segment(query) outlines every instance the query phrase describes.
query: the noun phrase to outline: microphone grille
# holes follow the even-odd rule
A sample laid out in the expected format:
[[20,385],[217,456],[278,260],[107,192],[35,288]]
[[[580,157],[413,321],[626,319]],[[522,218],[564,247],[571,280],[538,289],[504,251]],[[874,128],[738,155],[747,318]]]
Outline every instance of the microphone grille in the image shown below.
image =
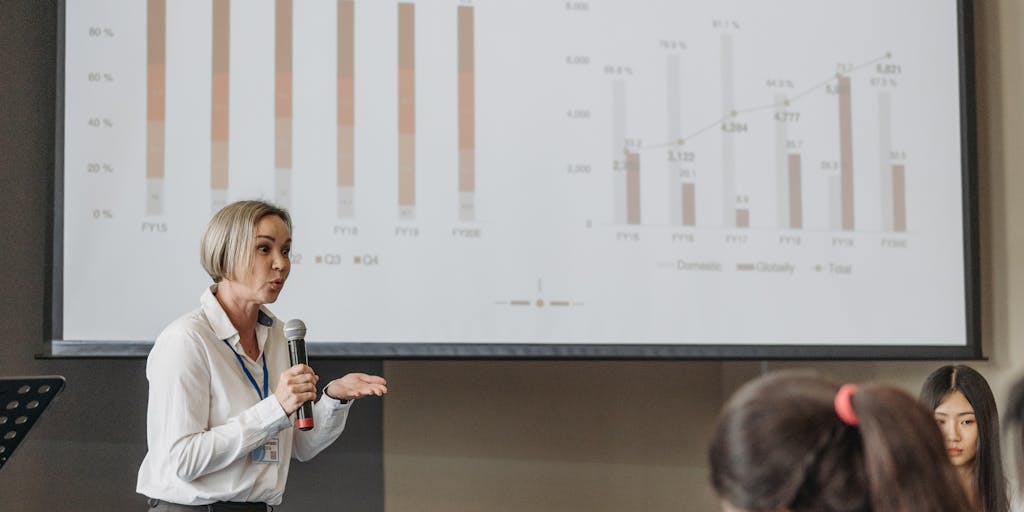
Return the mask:
[[284,326],[284,334],[286,338],[290,340],[304,338],[306,333],[306,326],[300,319],[291,319],[286,322]]

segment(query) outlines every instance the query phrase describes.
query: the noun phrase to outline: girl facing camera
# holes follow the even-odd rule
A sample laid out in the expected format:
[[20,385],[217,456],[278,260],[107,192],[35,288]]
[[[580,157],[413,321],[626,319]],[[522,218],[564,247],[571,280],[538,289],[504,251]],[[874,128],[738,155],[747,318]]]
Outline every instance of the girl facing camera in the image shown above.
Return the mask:
[[964,365],[942,366],[928,376],[921,389],[920,400],[928,409],[934,411],[934,417],[942,432],[948,457],[956,469],[963,488],[974,510],[985,512],[1007,512],[1009,508],[1000,452],[999,421],[996,403],[988,383],[976,370]]

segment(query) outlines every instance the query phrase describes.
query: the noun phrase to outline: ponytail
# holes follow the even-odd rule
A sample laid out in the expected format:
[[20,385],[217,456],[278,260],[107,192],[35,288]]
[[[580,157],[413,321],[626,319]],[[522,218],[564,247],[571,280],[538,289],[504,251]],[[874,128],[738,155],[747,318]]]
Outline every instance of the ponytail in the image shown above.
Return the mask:
[[909,395],[895,388],[870,384],[857,390],[849,388],[837,398],[838,386],[812,372],[784,371],[764,376],[743,386],[727,403],[716,426],[709,450],[712,484],[718,494],[732,505],[750,511],[832,512],[843,511],[902,512],[910,511],[967,512],[967,501],[944,451],[941,436],[929,413]]
[[913,510],[934,510],[965,511],[970,509],[966,496],[943,448],[943,440],[931,414],[907,394],[895,388],[878,385],[867,385],[859,392],[854,402],[861,421],[860,428],[873,512],[901,512]]

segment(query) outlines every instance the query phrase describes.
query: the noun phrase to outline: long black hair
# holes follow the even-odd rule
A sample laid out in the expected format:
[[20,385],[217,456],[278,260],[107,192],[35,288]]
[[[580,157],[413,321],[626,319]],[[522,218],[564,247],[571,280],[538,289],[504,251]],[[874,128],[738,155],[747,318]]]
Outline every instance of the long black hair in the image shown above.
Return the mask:
[[[1016,447],[1016,462],[1018,471],[1018,475],[1024,476],[1024,378],[1020,378],[1011,389],[1008,405],[1006,410],[1007,428],[1011,428],[1015,435]],[[1018,480],[1018,490],[1024,490],[1024,478]]]
[[975,458],[973,462],[973,480],[982,512],[1005,512],[1009,510],[1009,502],[1006,490],[1006,482],[1003,471],[999,434],[999,417],[996,403],[989,385],[984,377],[971,367],[964,365],[948,365],[937,369],[927,377],[921,389],[920,402],[933,412],[950,393],[961,392],[973,408],[978,427],[978,444]]

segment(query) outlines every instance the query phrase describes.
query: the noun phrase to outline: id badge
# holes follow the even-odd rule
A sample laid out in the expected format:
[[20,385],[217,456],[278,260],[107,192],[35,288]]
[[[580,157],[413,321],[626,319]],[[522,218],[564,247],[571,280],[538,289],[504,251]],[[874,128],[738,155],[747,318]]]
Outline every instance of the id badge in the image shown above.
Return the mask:
[[268,439],[263,445],[256,447],[251,454],[252,460],[255,463],[275,463],[279,462],[279,439],[276,437]]

